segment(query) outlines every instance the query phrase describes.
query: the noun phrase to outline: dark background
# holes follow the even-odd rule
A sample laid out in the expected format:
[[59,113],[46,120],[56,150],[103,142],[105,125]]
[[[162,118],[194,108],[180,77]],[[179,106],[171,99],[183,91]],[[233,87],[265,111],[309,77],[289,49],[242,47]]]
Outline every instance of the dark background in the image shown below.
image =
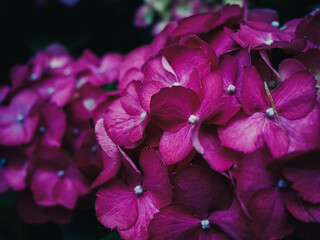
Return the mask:
[[[67,7],[55,0],[48,0],[47,4],[40,7],[35,4],[36,0],[0,0],[0,85],[9,84],[9,71],[13,65],[26,63],[38,51],[44,49],[49,43],[60,43],[66,46],[71,53],[76,57],[80,55],[84,49],[90,49],[99,56],[111,51],[125,53],[141,45],[148,43],[153,39],[150,33],[151,28],[143,29],[137,29],[132,24],[134,11],[143,2],[138,0],[82,0],[74,7]],[[7,193],[0,195],[0,240],[4,237],[8,239],[66,239],[70,240],[95,239],[106,240],[119,239],[117,233],[106,230],[97,222],[93,211],[76,211],[74,220],[71,224],[60,226],[55,224],[33,225],[22,222],[17,214],[15,206],[15,199],[16,195],[12,190]],[[257,0],[251,2],[250,8],[271,8],[278,11],[281,23],[294,18],[303,17],[309,12],[315,9],[316,5],[320,5],[320,0]],[[291,237],[290,239],[298,239]]]

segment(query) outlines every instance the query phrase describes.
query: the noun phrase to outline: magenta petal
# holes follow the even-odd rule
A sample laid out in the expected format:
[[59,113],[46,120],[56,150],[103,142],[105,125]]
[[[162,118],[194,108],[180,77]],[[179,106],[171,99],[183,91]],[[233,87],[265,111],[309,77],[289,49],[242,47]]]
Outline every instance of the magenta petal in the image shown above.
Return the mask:
[[73,209],[75,206],[77,201],[78,195],[77,191],[73,185],[72,181],[70,179],[66,178],[65,179],[61,179],[58,181],[53,189],[53,194],[58,204],[62,205],[67,208],[69,209]]
[[201,223],[200,219],[193,217],[189,210],[184,206],[180,204],[171,204],[159,210],[161,211],[156,214],[150,223],[149,228],[149,238],[152,240],[169,240],[176,239],[193,240],[197,239],[198,235],[196,230],[201,227]]
[[0,170],[0,194],[6,192],[9,188],[9,186],[5,179],[3,177],[3,170]]
[[143,171],[144,175],[143,186],[147,191],[153,195],[153,201],[156,207],[160,208],[170,203],[172,194],[171,189],[170,179],[169,178],[167,169],[160,156],[155,150],[149,147],[145,147],[147,148],[142,149],[140,153],[140,165]]
[[307,70],[306,69],[303,65],[303,64],[298,61],[297,60],[288,58],[288,59],[283,60],[279,65],[279,73],[282,81],[283,81],[290,78],[290,77],[296,73],[303,71]]
[[285,164],[282,171],[283,175],[292,183],[291,187],[296,190],[303,199],[312,203],[320,203],[320,193],[318,190],[320,187],[320,164],[319,160],[320,154],[320,150],[316,151],[312,151],[301,156],[297,157],[295,161],[290,161]]
[[248,66],[243,68],[243,80],[241,88],[241,99],[242,105],[244,109],[247,114],[253,114],[254,112],[259,111],[263,109],[267,106],[265,99],[266,95],[266,93],[263,82],[262,81],[259,74],[256,69],[252,66]]
[[218,240],[230,240],[230,238],[226,235],[217,231],[216,231],[212,229],[206,229],[204,230],[200,230],[199,233],[199,240],[213,240],[211,239]]
[[[292,120],[301,118],[307,115],[313,108],[315,106],[317,89],[315,87],[316,81],[311,73],[307,71],[303,71],[295,74],[281,84],[272,94],[275,104],[276,108],[280,115],[288,119]],[[296,94],[287,94],[293,92]]]
[[309,222],[314,222],[319,223],[320,221],[320,204],[313,204],[306,201],[304,201],[293,192],[291,191],[287,193],[286,198],[286,205],[288,210],[293,216],[301,221],[311,223]]
[[230,122],[226,127],[218,129],[219,137],[222,145],[233,149],[241,152],[248,153],[253,151],[263,146],[264,145],[264,141],[262,133],[263,126],[264,126],[267,120],[263,113],[258,112],[249,117],[245,117],[237,119],[237,118]]
[[160,140],[159,149],[159,151],[166,165],[170,165],[178,162],[185,158],[191,151],[193,148],[191,139],[191,135],[193,126],[194,125],[188,124],[178,131],[179,132],[174,133],[164,132]]
[[218,136],[216,128],[211,126],[201,126],[199,134],[199,141],[204,150],[202,154],[204,158],[208,163],[213,170],[218,171],[224,171],[228,169],[232,166],[234,161],[238,160],[241,157],[239,153],[231,149],[221,146]]
[[122,182],[117,180],[111,180],[105,187],[101,188],[97,193],[97,199],[95,205],[96,214],[98,219],[105,227],[113,229],[117,228],[120,230],[125,230],[133,226],[136,222],[138,218],[138,209],[136,197],[133,190],[131,189]]
[[312,149],[320,145],[320,106],[316,106],[308,115],[303,118],[291,121],[290,120],[286,120],[282,118],[282,121],[286,123],[284,127],[290,141],[289,150],[287,151],[292,152],[302,150],[304,151]]
[[161,88],[164,87],[163,83],[156,81],[149,81],[145,83],[144,82],[141,93],[141,105],[146,111],[150,113],[150,104],[152,96],[160,91]]
[[239,203],[237,199],[235,197],[231,206],[231,207],[226,210],[220,211],[215,211],[211,213],[209,218],[211,222],[218,225],[228,236],[232,236],[233,239],[256,239],[253,235],[250,222],[247,216],[243,213]]
[[219,71],[215,71],[206,75],[202,80],[202,90],[203,90],[200,94],[200,100],[201,104],[196,112],[196,116],[200,117],[199,118],[204,120],[210,116],[214,112],[218,105],[222,91],[222,76],[220,72]]
[[276,188],[267,188],[257,192],[251,199],[248,205],[248,209],[251,215],[253,224],[253,229],[257,235],[263,239],[280,239],[293,233],[294,229],[289,222],[288,215],[285,208],[285,203],[282,195],[280,191]]
[[113,102],[109,107],[109,111],[105,114],[105,122],[107,129],[108,134],[113,141],[118,144],[122,146],[129,147],[133,147],[137,144],[135,141],[131,141],[131,134],[136,132],[140,136],[135,136],[135,140],[139,138],[140,141],[144,136],[143,136],[145,124],[142,122],[147,122],[150,120],[147,118],[143,118],[139,115],[131,115],[126,112],[123,108],[119,99]]
[[269,148],[274,158],[275,157],[279,157],[284,154],[287,153],[289,145],[289,140],[288,136],[284,133],[280,126],[274,122],[267,120],[266,123],[263,128],[263,137]]
[[219,210],[228,208],[231,204],[232,200],[232,193],[230,188],[228,187],[226,179],[221,175],[206,168],[193,165],[184,168],[178,171],[173,181],[174,185],[174,199],[188,207],[194,214],[202,218],[206,218],[211,211],[215,210]]
[[175,86],[171,88],[164,88],[160,90],[160,92],[154,95],[151,100],[151,114],[153,119],[165,130],[171,132],[176,132],[180,130],[188,124],[188,119],[195,111],[199,105],[199,100],[197,94],[193,91],[189,89],[179,86]]
[[53,195],[52,190],[56,184],[59,180],[59,178],[56,172],[50,171],[44,171],[38,170],[33,174],[30,186],[33,193],[34,199],[37,203],[38,204],[44,206],[53,206],[57,204],[57,202]]
[[142,84],[138,81],[132,81],[127,85],[126,89],[122,92],[120,100],[123,108],[128,114],[133,115],[140,115],[145,110],[141,109],[140,102],[140,93]]
[[133,226],[127,230],[119,230],[119,233],[121,237],[127,240],[136,240],[137,238],[143,240],[147,240],[148,238],[148,227],[150,222],[153,217],[153,215],[159,211],[157,207],[154,204],[151,198],[148,197],[148,193],[144,193],[143,197],[137,199],[137,203],[139,215],[137,220],[134,226]]

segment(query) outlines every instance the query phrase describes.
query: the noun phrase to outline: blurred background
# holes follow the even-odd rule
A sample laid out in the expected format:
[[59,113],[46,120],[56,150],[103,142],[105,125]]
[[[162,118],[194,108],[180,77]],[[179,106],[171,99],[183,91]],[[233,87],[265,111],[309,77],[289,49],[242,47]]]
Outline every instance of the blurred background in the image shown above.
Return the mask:
[[[143,4],[143,0],[9,0],[0,0],[0,85],[9,84],[9,72],[12,66],[25,63],[40,50],[53,43],[59,43],[63,45],[75,56],[80,56],[85,49],[90,49],[100,57],[107,52],[119,52],[124,54],[141,45],[149,43],[153,37],[151,33],[152,27],[138,28],[133,25],[135,11]],[[5,239],[97,239],[103,240],[120,239],[117,233],[103,228],[97,221],[93,211],[79,211],[75,213],[74,221],[70,224],[61,226],[55,224],[35,225],[25,224],[18,216],[15,206],[15,194],[12,190],[0,196],[0,240],[2,240],[1,235],[6,237]],[[309,12],[320,6],[319,0],[251,0],[249,8],[272,8],[278,12],[281,24],[290,19],[303,17]],[[160,16],[153,16],[155,22]],[[207,0],[208,3],[215,0]]]

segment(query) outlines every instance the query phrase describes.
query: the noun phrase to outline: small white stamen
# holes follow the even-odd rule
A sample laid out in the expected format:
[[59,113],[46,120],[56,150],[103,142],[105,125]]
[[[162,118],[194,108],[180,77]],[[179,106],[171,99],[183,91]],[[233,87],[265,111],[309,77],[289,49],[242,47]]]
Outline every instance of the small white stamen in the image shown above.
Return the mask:
[[64,170],[59,170],[57,173],[58,177],[63,177],[65,174]]
[[31,81],[32,80],[36,80],[38,77],[37,73],[32,73],[30,76]]
[[85,84],[86,80],[85,78],[80,78],[82,79],[79,79],[76,85],[76,88],[79,89],[80,88]]
[[140,114],[141,120],[144,120],[147,114],[146,112],[143,112]]
[[134,189],[135,194],[138,195],[143,193],[143,189],[141,185],[137,185]]
[[44,126],[40,126],[39,128],[39,132],[43,133],[44,131],[45,133],[45,127]]
[[277,184],[279,188],[285,188],[287,184],[284,180],[280,179]]
[[275,113],[273,108],[268,108],[265,113],[266,113],[266,115],[270,118],[274,117]]
[[231,84],[227,87],[227,91],[229,94],[234,93],[235,93],[236,89],[237,88],[233,85]]
[[277,21],[272,21],[271,25],[274,27],[278,28],[280,25],[281,24]]
[[194,124],[199,120],[197,116],[193,115],[190,115],[189,120],[188,118],[188,122],[191,124]]
[[55,91],[56,90],[52,87],[50,87],[50,89],[49,87],[47,91],[48,93],[48,94],[52,95]]
[[98,70],[99,73],[101,74],[105,72],[105,68],[104,67],[100,67]]
[[49,64],[49,67],[52,69],[58,68],[62,67],[65,63],[66,62],[60,59],[52,59]]
[[265,41],[265,44],[269,46],[272,45],[273,41],[272,39],[269,39]]
[[95,108],[96,103],[94,99],[85,99],[83,102],[84,107],[89,110],[91,110]]
[[22,122],[24,121],[24,116],[22,114],[18,114],[17,117],[17,121],[21,123]]
[[180,86],[181,84],[177,82],[175,82],[174,81],[173,86]]
[[202,229],[209,229],[210,227],[210,223],[208,219],[204,219],[206,220],[201,220],[201,225]]

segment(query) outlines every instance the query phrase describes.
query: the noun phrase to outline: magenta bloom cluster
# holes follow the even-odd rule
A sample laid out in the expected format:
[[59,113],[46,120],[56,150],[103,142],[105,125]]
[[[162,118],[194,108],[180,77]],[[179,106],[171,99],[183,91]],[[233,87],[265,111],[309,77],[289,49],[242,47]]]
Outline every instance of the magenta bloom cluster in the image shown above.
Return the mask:
[[[104,166],[104,155],[96,139],[93,126],[95,119],[100,117],[100,112],[108,103],[114,92],[107,92],[100,87],[113,82],[118,78],[120,64],[122,60],[122,55],[115,53],[108,53],[100,59],[89,51],[85,51],[79,59],[74,59],[62,46],[54,45],[39,53],[26,64],[13,67],[11,74],[11,86],[1,86],[0,94],[0,194],[11,188],[19,192],[17,202],[19,213],[24,220],[31,223],[41,223],[51,221],[62,223],[70,222],[72,215],[72,210],[76,208],[93,208],[95,192],[90,191],[91,185]],[[88,206],[80,202],[92,202]]]
[[312,12],[304,18],[292,20],[281,25],[276,12],[264,9],[250,10],[234,5],[225,5],[215,12],[198,14],[169,24],[154,40],[151,44],[139,47],[125,56],[119,70],[118,95],[111,99],[106,110],[96,122],[95,130],[98,141],[106,157],[104,168],[92,186],[99,186],[95,207],[98,220],[107,228],[117,229],[121,237],[128,240],[147,239],[166,240],[177,239],[181,240],[210,239],[281,239],[294,233],[306,239],[316,239],[319,234],[316,223],[320,223],[320,114],[319,79],[320,67],[320,11]]

